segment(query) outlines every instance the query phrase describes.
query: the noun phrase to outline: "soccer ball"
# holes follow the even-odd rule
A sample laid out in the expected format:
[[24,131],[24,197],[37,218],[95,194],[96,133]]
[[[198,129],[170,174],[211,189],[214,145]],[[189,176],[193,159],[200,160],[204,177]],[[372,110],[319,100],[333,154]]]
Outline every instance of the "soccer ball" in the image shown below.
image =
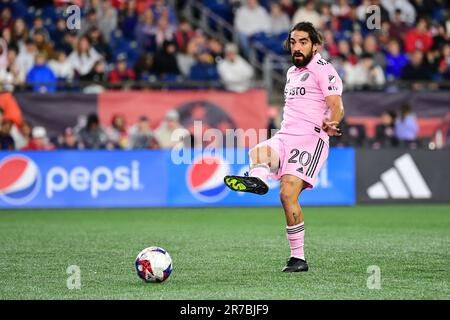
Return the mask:
[[144,249],[138,254],[135,262],[136,270],[138,275],[143,281],[148,282],[162,282],[166,280],[170,276],[172,269],[172,260],[170,256],[167,251],[159,247],[153,246]]

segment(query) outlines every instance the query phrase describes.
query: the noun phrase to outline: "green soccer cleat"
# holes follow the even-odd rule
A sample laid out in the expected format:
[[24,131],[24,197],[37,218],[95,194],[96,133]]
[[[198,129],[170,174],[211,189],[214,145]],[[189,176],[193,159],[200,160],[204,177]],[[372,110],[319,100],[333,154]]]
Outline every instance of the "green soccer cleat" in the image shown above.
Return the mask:
[[267,193],[269,189],[266,183],[257,177],[241,176],[225,176],[224,183],[231,189],[235,191],[254,193],[259,195],[263,195]]

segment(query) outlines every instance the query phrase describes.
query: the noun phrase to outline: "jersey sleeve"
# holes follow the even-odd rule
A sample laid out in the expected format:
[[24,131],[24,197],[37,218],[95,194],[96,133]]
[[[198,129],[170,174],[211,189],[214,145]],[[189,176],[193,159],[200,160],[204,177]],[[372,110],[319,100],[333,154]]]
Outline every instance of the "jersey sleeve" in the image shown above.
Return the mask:
[[343,84],[341,79],[334,67],[329,63],[324,65],[320,65],[317,69],[318,70],[317,75],[319,85],[324,96],[325,97],[333,95],[342,95],[343,88]]

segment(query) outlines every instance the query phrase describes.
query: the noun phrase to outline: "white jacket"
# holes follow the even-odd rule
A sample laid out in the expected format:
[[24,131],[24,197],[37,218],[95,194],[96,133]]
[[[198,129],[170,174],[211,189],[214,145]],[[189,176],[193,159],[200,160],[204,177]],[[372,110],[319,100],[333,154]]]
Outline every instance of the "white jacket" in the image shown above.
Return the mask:
[[254,73],[253,67],[246,61],[242,57],[238,56],[233,62],[229,60],[225,59],[221,60],[218,64],[218,72],[221,78],[224,83],[227,90],[238,92],[243,92],[249,89],[251,84],[251,78],[253,77]]
[[234,23],[235,27],[237,31],[244,34],[248,36],[261,32],[269,32],[270,24],[270,17],[268,13],[262,6],[252,9],[246,6],[241,6],[236,12]]

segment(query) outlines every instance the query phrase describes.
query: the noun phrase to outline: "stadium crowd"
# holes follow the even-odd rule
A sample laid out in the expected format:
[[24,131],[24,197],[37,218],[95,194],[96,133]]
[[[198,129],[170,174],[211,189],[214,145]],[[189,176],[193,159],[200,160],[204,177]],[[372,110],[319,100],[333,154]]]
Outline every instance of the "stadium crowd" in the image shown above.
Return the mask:
[[[324,58],[331,61],[343,79],[346,89],[381,89],[391,82],[399,80],[414,81],[413,89],[436,87],[440,80],[450,80],[450,20],[445,2],[440,0],[344,0],[337,1],[255,0],[203,0],[202,3],[231,24],[239,34],[240,44],[226,43],[195,28],[183,18],[182,10],[188,1],[176,1],[176,8],[165,0],[88,0],[66,1],[2,0],[0,4],[0,89],[9,91],[30,90],[37,92],[54,92],[67,89],[61,88],[61,84],[72,84],[70,88],[88,93],[96,93],[113,88],[130,88],[135,81],[222,81],[225,89],[237,92],[247,91],[257,74],[246,59],[252,43],[259,42],[275,53],[286,55],[281,45],[290,27],[301,20],[311,21],[322,31],[325,41],[320,53]],[[154,133],[148,126],[148,120],[144,117],[129,127],[125,115],[116,115],[108,128],[101,128],[96,115],[89,115],[84,127],[67,128],[59,137],[47,137],[45,128],[32,126],[24,120],[20,127],[7,120],[1,121],[1,149],[102,148],[145,148],[169,147],[162,137],[167,137],[169,128],[180,126],[176,112],[172,112]],[[371,146],[399,145],[398,140],[416,141],[417,133],[417,122],[406,106],[398,112],[386,112],[383,116],[385,128],[377,129],[377,135],[387,134],[387,139],[371,141]],[[81,8],[80,29],[69,30],[64,12],[73,3]],[[357,144],[370,141],[357,127],[351,126],[347,136],[353,140],[335,141],[336,144]],[[367,22],[373,12],[367,9],[374,4],[380,11],[379,27],[371,29]]]
[[[100,91],[105,83],[125,85],[127,81],[168,81],[173,80],[224,81],[226,88],[235,91],[244,91],[249,88],[251,79],[255,76],[254,70],[239,53],[246,57],[251,43],[260,42],[275,53],[284,54],[281,44],[291,26],[300,21],[311,21],[323,32],[325,42],[321,52],[324,58],[333,62],[344,81],[346,89],[383,88],[386,83],[393,80],[424,81],[450,80],[450,50],[448,10],[443,0],[342,0],[338,1],[252,0],[205,0],[201,2],[233,25],[240,36],[239,47],[231,44],[227,46],[220,40],[206,35],[183,18],[182,11],[186,1],[177,1],[176,9],[165,0],[106,0],[64,1],[2,0],[0,4],[0,82],[5,90],[13,90],[14,86],[28,84],[36,92],[53,92],[59,89],[55,81],[70,82],[82,81],[93,83],[85,91]],[[69,30],[64,12],[72,2],[81,7],[80,29]],[[380,20],[372,17],[371,5],[379,7]]]
[[12,1],[0,2],[0,27],[1,31],[0,46],[0,79],[3,89],[12,90],[25,83],[35,92],[55,92],[64,83],[83,83],[84,92],[100,92],[105,85],[117,85],[122,88],[129,81],[167,81],[182,80],[205,81],[224,81],[225,87],[234,91],[246,91],[254,74],[253,68],[239,55],[238,48],[232,44],[226,45],[217,39],[206,35],[200,30],[194,30],[190,24],[177,14],[176,10],[164,0],[132,1],[90,0],[92,1],[80,1],[82,16],[79,29],[70,30],[63,14],[70,3],[58,3],[40,8],[29,6],[26,1]]

